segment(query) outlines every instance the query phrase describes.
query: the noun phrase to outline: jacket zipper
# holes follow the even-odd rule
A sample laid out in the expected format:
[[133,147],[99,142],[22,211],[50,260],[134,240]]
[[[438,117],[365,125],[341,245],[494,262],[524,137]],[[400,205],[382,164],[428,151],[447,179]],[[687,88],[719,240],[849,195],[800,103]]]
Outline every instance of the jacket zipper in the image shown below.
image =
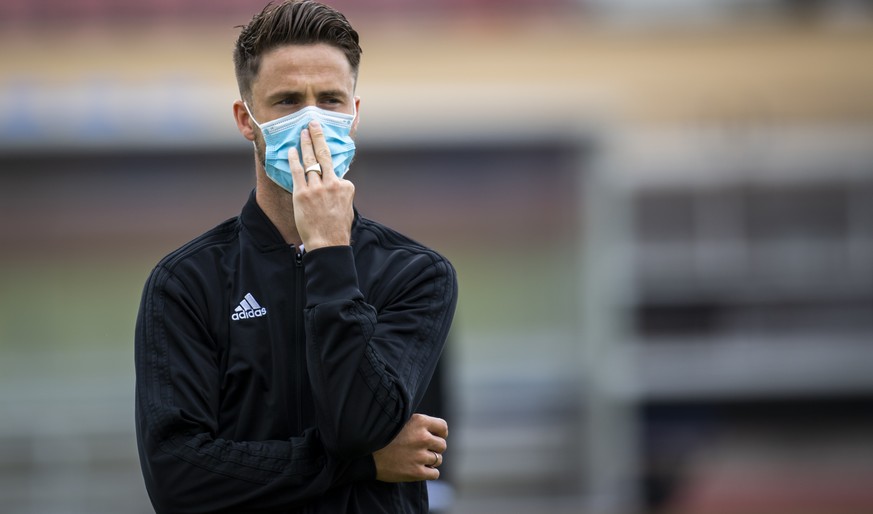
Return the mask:
[[296,271],[295,275],[296,301],[295,309],[296,325],[295,351],[296,357],[296,399],[297,421],[297,434],[302,433],[303,427],[302,391],[303,389],[303,374],[305,370],[305,365],[303,351],[303,346],[305,343],[305,331],[303,325],[303,318],[302,311],[304,307],[303,302],[303,270],[302,253],[297,249],[295,257]]

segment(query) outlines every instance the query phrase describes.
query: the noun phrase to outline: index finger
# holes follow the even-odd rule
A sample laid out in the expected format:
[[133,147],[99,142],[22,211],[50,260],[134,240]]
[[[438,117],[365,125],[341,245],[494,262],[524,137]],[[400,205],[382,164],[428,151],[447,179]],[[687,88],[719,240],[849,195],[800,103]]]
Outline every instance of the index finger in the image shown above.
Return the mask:
[[318,120],[312,120],[309,124],[309,134],[315,159],[320,165],[322,169],[322,180],[333,180],[337,178],[333,169],[331,152],[326,140],[323,129]]
[[426,427],[430,433],[436,436],[443,438],[447,438],[448,434],[448,426],[447,422],[443,419],[435,417],[428,417],[427,420]]

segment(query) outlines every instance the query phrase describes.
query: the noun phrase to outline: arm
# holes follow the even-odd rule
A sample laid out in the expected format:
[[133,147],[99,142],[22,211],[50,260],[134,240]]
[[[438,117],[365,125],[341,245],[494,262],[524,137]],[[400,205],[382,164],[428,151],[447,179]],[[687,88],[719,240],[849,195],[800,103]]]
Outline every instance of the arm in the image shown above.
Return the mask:
[[455,272],[447,262],[429,254],[419,255],[409,261],[403,271],[384,280],[393,282],[390,287],[393,299],[377,313],[374,307],[365,302],[358,284],[352,247],[331,247],[314,251],[305,255],[307,299],[304,317],[307,334],[307,362],[316,406],[318,426],[328,450],[347,458],[364,455],[386,446],[408,421],[423,396],[443,349],[456,301]]
[[[338,179],[332,170],[330,152],[319,124],[314,122],[301,135],[301,155],[294,149],[289,150],[289,163],[294,185],[293,201],[296,227],[308,252],[304,256],[307,304],[304,315],[307,338],[307,362],[316,408],[318,426],[327,450],[345,459],[365,455],[385,447],[401,431],[424,393],[443,348],[457,301],[457,283],[454,270],[446,260],[436,254],[422,250],[399,265],[384,264],[384,281],[390,281],[390,294],[378,312],[366,302],[359,286],[354,253],[349,245],[353,215],[354,186],[346,180]],[[305,174],[304,169],[319,163],[324,174]]]
[[141,464],[148,491],[157,512],[214,512],[228,510],[252,512],[261,509],[290,508],[323,493],[332,486],[357,480],[373,478],[376,472],[371,457],[354,460],[340,460],[325,452],[316,429],[309,430],[300,437],[270,441],[231,441],[218,438],[219,367],[216,348],[203,321],[202,302],[195,301],[178,278],[162,267],[157,267],[146,285],[136,327],[136,425]]

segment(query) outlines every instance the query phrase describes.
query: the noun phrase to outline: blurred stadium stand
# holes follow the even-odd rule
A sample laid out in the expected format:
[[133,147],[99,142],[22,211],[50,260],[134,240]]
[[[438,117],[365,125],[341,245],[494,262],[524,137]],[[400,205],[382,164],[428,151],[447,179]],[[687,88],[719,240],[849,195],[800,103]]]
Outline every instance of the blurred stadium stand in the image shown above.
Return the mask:
[[[58,23],[103,23],[198,22],[202,20],[231,20],[242,24],[267,3],[260,0],[151,0],[147,1],[125,0],[7,0],[0,5],[0,24],[17,24],[21,23],[38,25]],[[493,12],[500,10],[507,10],[512,12],[572,8],[577,9],[580,3],[576,0],[370,0],[363,1],[338,0],[330,3],[348,16],[410,15],[423,13],[432,14],[451,13],[450,15]]]
[[[363,99],[360,149],[354,175],[361,209],[448,253],[460,271],[462,296],[444,375],[452,427],[450,480],[456,489],[452,513],[723,513],[870,512],[872,410],[873,318],[873,154],[873,30],[870,1],[747,0],[453,0],[341,0],[365,44],[359,91]],[[252,185],[249,147],[236,133],[229,110],[236,93],[229,56],[236,29],[263,3],[246,1],[6,0],[0,8],[0,216],[0,332],[0,510],[18,513],[149,513],[132,435],[132,319],[147,270],[161,255],[238,210]]]

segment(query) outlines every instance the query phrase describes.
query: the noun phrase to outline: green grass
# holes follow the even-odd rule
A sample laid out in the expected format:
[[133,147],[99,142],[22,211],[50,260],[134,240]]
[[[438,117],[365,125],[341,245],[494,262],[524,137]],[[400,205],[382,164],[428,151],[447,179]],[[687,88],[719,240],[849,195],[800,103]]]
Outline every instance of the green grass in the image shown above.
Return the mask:
[[478,248],[446,253],[458,271],[459,295],[458,318],[466,328],[477,331],[504,331],[533,330],[572,323],[577,309],[576,294],[578,279],[574,249],[571,245],[557,245],[553,247],[527,248],[520,244],[516,247],[493,250]]
[[[135,320],[142,288],[154,262],[94,257],[71,259],[58,258],[0,263],[0,351],[71,352],[127,349],[132,347]],[[528,248],[520,246],[506,249],[465,248],[446,252],[458,271],[460,295],[456,321],[464,330],[483,331],[507,331],[528,330],[572,323],[576,307],[575,294],[577,283],[572,247]]]
[[142,288],[151,264],[128,262],[74,261],[59,260],[0,262],[0,348],[43,350],[55,350],[72,347],[93,349],[108,346],[115,346],[132,341],[136,312]]

